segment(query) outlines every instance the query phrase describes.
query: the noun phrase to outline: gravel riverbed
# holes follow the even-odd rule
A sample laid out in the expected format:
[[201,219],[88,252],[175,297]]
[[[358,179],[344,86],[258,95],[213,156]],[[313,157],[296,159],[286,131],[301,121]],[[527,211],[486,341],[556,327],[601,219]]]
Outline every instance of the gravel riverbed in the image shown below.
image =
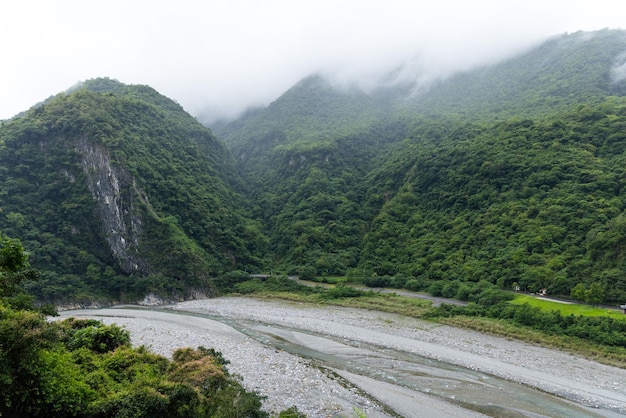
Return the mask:
[[[387,313],[334,307],[314,307],[296,303],[230,297],[189,301],[167,306],[169,310],[199,313],[227,321],[250,321],[331,337],[336,339],[391,348],[479,371],[542,390],[593,408],[602,408],[615,416],[626,412],[626,370],[603,365],[571,354],[528,344]],[[204,346],[217,348],[232,363],[227,366],[230,372],[242,376],[244,385],[266,397],[265,408],[274,413],[294,405],[310,417],[354,416],[356,407],[371,418],[393,416],[382,404],[366,394],[368,381],[361,379],[356,385],[346,384],[341,371],[317,367],[314,362],[261,343],[223,323],[193,316],[172,315],[167,312],[117,309],[64,311],[61,316],[87,316],[124,326],[131,332],[134,344],[149,346],[154,352],[169,356],[175,348]],[[404,416],[480,416],[480,414],[449,404],[444,405],[436,399],[419,412],[400,413]],[[432,402],[427,398],[419,398],[421,403]]]

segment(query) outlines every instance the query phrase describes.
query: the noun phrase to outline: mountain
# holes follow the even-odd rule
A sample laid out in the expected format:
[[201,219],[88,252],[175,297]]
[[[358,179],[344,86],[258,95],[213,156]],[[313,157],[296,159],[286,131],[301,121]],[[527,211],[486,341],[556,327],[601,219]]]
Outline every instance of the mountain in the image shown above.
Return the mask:
[[365,237],[359,265],[363,272],[374,272],[379,275],[400,275],[415,282],[410,285],[424,290],[435,282],[452,283],[448,296],[454,296],[462,282],[486,280],[508,289],[519,288],[535,291],[545,288],[552,294],[568,295],[576,284],[601,283],[607,300],[617,301],[626,298],[626,202],[625,198],[626,98],[609,97],[600,105],[583,106],[536,120],[522,119],[486,124],[462,124],[432,136],[429,131],[415,129],[403,143],[401,152],[395,152],[368,176],[368,207],[379,208]]
[[172,295],[212,294],[247,276],[244,272],[275,271],[306,276],[350,275],[373,283],[454,296],[467,291],[467,282],[492,282],[504,288],[545,289],[566,296],[578,285],[603,289],[605,301],[626,299],[626,203],[624,199],[626,128],[626,31],[602,31],[558,36],[506,62],[456,75],[428,86],[397,85],[366,93],[355,86],[338,86],[318,75],[306,77],[265,108],[252,109],[237,120],[207,130],[176,103],[147,86],[130,86],[108,79],[91,80],[49,99],[0,126],[0,229],[7,235],[20,238],[31,253],[32,264],[45,272],[42,281],[29,284],[31,291],[45,301],[133,300],[151,292]]
[[361,240],[367,229],[368,214],[363,212],[362,203],[365,193],[362,180],[375,161],[380,144],[393,140],[403,132],[403,124],[395,124],[379,102],[356,88],[337,88],[320,76],[311,76],[302,80],[266,108],[216,129],[216,135],[224,139],[234,156],[249,188],[249,198],[257,207],[257,215],[265,223],[267,233],[270,237],[275,263],[286,267],[289,273],[307,275],[323,272],[330,274],[345,274],[347,268],[356,266],[360,252]]
[[234,269],[256,269],[262,264],[264,240],[255,221],[251,220],[241,195],[242,184],[229,153],[219,141],[177,104],[146,86],[128,86],[109,79],[95,79],[67,93],[60,94],[0,127],[0,151],[2,210],[0,229],[10,236],[20,237],[31,253],[32,264],[45,272],[44,277],[33,289],[41,298],[49,300],[88,298],[93,295],[118,299],[151,291],[181,292],[191,288],[210,294],[216,292],[212,279],[216,274]]
[[574,284],[598,282],[615,291],[606,297],[616,300],[624,296],[624,258],[619,233],[606,234],[621,223],[621,170],[623,102],[610,96],[619,95],[625,90],[620,72],[626,58],[626,31],[605,30],[591,33],[580,32],[556,37],[506,62],[456,75],[426,88],[391,88],[371,93],[338,87],[318,76],[306,78],[268,106],[214,130],[234,154],[269,238],[275,265],[305,276],[340,274],[394,276],[394,284],[423,290],[437,281],[459,282],[485,279],[505,287],[521,285],[528,289],[548,288],[552,292],[567,295]]
[[453,115],[460,118],[482,118],[503,120],[513,117],[539,117],[567,110],[576,104],[600,103],[607,95],[623,93],[626,85],[619,71],[626,61],[626,32],[608,29],[595,32],[577,32],[572,34],[553,37],[542,44],[520,55],[498,64],[459,74],[433,85],[422,94],[413,94],[400,100],[400,108],[405,107],[408,112],[432,115]]

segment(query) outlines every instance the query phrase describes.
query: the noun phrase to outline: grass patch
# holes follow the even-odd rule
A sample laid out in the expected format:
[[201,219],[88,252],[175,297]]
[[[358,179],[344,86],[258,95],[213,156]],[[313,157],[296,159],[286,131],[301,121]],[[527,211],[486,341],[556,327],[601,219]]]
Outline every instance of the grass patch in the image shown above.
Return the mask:
[[621,311],[581,304],[573,303],[562,303],[538,298],[528,295],[516,295],[511,304],[522,305],[526,303],[547,312],[554,311],[558,311],[564,316],[572,315],[579,316],[588,316],[592,317],[607,316],[617,320],[626,320],[626,316]]

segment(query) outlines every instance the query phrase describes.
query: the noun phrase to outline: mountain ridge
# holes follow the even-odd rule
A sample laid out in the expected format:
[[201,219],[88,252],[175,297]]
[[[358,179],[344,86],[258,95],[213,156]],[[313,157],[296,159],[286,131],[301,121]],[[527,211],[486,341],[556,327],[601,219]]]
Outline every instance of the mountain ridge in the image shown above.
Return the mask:
[[122,86],[104,80],[113,90],[90,91],[90,82],[73,92],[59,95],[32,110],[26,116],[2,125],[3,195],[3,209],[14,222],[2,226],[3,232],[22,237],[33,253],[33,263],[51,272],[38,286],[45,290],[61,277],[73,281],[74,296],[102,289],[95,276],[91,278],[97,288],[86,291],[80,278],[107,274],[110,278],[104,287],[118,297],[128,294],[140,294],[151,288],[163,287],[184,293],[185,288],[196,287],[212,295],[217,291],[209,278],[222,271],[259,265],[263,255],[250,253],[247,246],[261,245],[264,239],[256,237],[254,223],[245,213],[245,204],[238,190],[243,187],[229,153],[218,140],[178,105],[147,87],[122,87],[133,94],[115,92]]
[[618,74],[626,58],[626,31],[601,31],[591,34],[580,33],[554,38],[533,50],[495,66],[458,75],[413,98],[409,89],[368,94],[356,88],[338,88],[320,76],[306,77],[273,102],[211,132],[183,110],[181,106],[147,86],[126,85],[110,79],[92,79],[0,125],[0,171],[2,207],[0,230],[22,239],[33,254],[33,264],[47,272],[41,282],[29,286],[42,300],[139,297],[148,292],[183,295],[199,290],[209,295],[250,273],[269,269],[305,277],[339,275],[380,278],[384,283],[421,291],[438,282],[453,283],[486,280],[504,287],[546,288],[565,296],[576,284],[602,283],[608,301],[625,297],[626,267],[621,231],[624,215],[622,162],[625,108]]

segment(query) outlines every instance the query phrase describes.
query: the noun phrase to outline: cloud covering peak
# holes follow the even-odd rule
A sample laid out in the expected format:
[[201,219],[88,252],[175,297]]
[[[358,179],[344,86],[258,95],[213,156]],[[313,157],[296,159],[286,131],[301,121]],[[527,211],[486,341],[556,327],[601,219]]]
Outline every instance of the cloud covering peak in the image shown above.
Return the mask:
[[232,117],[251,105],[267,104],[304,76],[319,72],[339,81],[371,86],[391,70],[398,69],[398,77],[439,77],[509,57],[552,35],[580,30],[626,27],[626,4],[620,1],[597,0],[591,9],[587,1],[478,1],[445,0],[434,2],[388,0],[384,2],[345,0],[289,1],[215,0],[211,1],[117,0],[97,4],[75,0],[60,2],[25,0],[4,5],[0,27],[0,36],[3,41],[3,64],[0,68],[0,89],[3,99],[0,105],[0,119],[8,118],[53,94],[64,90],[78,81],[103,76],[111,77],[130,84],[148,84],[177,101],[193,114]]

